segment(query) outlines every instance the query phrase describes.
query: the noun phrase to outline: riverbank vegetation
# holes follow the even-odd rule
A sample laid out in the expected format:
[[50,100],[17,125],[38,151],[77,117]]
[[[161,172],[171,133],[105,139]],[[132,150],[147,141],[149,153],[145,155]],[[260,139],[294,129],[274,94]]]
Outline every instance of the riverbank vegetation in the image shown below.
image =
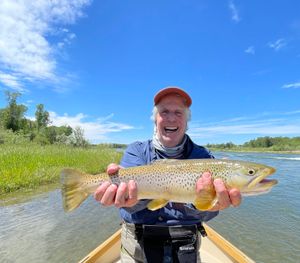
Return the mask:
[[228,151],[240,151],[273,152],[283,152],[300,153],[300,137],[295,137],[291,138],[287,137],[272,137],[266,136],[264,137],[259,137],[255,139],[248,141],[241,145],[237,145],[231,142],[219,144],[209,144],[205,145],[211,150]]
[[32,144],[18,144],[20,145],[4,144],[0,145],[0,195],[22,189],[34,189],[39,186],[51,183],[58,183],[61,170],[67,167],[79,169],[88,173],[98,173],[104,171],[109,163],[113,162],[118,163],[121,157],[121,153],[112,148],[100,146],[80,147],[74,147],[66,145],[47,145],[43,146],[31,143]]
[[51,124],[49,111],[46,111],[43,104],[36,104],[35,119],[25,117],[25,113],[27,112],[27,107],[23,104],[18,104],[17,100],[21,95],[21,93],[5,91],[7,102],[7,107],[0,109],[0,144],[15,143],[22,143],[33,142],[42,145],[59,144],[83,147],[87,146],[89,143],[84,137],[83,129],[79,127],[74,128],[74,129],[67,125],[65,125],[58,127]]
[[59,182],[60,171],[66,167],[77,168],[89,173],[97,173],[105,170],[108,164],[112,162],[118,163],[122,154],[114,149],[124,147],[124,145],[114,144],[96,145],[92,145],[85,139],[83,129],[77,127],[73,129],[69,126],[53,126],[50,122],[49,113],[44,109],[44,105],[40,104],[36,105],[35,120],[24,117],[28,107],[16,102],[21,93],[5,92],[7,100],[7,106],[0,110],[0,196],[6,193],[12,192],[23,189],[33,189],[46,184]]

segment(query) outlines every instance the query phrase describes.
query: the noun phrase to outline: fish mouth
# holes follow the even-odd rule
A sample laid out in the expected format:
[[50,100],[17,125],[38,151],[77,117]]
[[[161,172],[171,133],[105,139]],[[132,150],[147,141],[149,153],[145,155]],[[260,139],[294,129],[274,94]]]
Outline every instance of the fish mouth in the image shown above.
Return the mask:
[[251,180],[247,186],[248,190],[250,188],[263,189],[268,189],[272,187],[274,185],[278,183],[278,181],[274,179],[264,179],[274,173],[276,170],[276,169],[272,167],[268,167],[264,169],[259,176],[255,177]]
[[252,188],[248,188],[242,192],[243,196],[259,195],[262,194],[268,193],[272,188],[272,187],[278,183],[278,181],[274,179],[263,179],[262,181],[257,184]]

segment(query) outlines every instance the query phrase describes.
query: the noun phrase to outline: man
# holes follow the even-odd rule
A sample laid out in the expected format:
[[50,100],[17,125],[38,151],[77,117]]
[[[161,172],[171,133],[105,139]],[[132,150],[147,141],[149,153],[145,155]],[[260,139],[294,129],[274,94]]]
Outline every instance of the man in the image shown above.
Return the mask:
[[[198,254],[199,242],[197,229],[202,229],[201,222],[209,220],[217,215],[219,210],[232,206],[238,206],[241,201],[240,192],[236,189],[227,190],[221,179],[212,180],[210,173],[204,173],[195,185],[195,190],[198,195],[204,189],[214,186],[218,199],[217,204],[209,211],[199,211],[191,204],[169,203],[164,207],[155,211],[150,211],[146,207],[150,200],[137,200],[137,194],[138,190],[135,182],[123,183],[117,186],[108,182],[101,184],[97,189],[94,196],[97,201],[106,206],[114,205],[120,208],[120,214],[123,220],[121,258],[122,262],[199,262],[200,258]],[[108,165],[107,174],[117,173],[120,167],[129,167],[149,164],[155,160],[167,158],[180,159],[214,158],[207,149],[193,143],[187,134],[187,124],[190,119],[190,107],[192,103],[191,97],[183,90],[177,87],[168,87],[159,91],[154,98],[153,118],[155,125],[153,139],[143,142],[135,142],[129,145],[126,150],[119,166],[115,164]]]

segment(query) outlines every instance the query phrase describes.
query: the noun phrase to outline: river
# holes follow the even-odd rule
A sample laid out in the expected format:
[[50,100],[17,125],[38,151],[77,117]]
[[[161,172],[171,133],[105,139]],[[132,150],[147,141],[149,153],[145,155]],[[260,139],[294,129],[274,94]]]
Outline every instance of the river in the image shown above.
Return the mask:
[[[14,203],[0,200],[0,262],[9,263],[29,262],[33,263],[46,262],[77,262],[107,237],[120,227],[120,221],[117,209],[111,208],[103,208],[91,198],[75,211],[67,214],[62,210],[61,197],[59,188],[52,191],[31,196],[14,197]],[[212,220],[209,224],[258,263],[291,263],[300,262],[300,193],[299,189],[300,181],[300,155],[260,153],[223,153],[219,152],[214,155],[219,158],[225,158],[245,160],[259,162],[276,167],[277,171],[273,177],[280,182],[269,194],[255,197],[245,197],[240,208],[231,208],[221,212],[219,216]]]

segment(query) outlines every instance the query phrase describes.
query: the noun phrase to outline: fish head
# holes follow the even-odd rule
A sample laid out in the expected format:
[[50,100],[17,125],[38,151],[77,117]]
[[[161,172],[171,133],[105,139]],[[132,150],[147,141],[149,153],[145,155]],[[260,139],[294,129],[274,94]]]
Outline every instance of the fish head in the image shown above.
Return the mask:
[[239,189],[242,195],[257,195],[269,192],[273,186],[277,184],[277,180],[273,179],[265,179],[269,176],[274,173],[276,169],[272,167],[267,165],[249,162],[238,162],[240,163],[233,164],[232,171],[231,175],[229,177],[227,182],[230,188],[235,188]]

